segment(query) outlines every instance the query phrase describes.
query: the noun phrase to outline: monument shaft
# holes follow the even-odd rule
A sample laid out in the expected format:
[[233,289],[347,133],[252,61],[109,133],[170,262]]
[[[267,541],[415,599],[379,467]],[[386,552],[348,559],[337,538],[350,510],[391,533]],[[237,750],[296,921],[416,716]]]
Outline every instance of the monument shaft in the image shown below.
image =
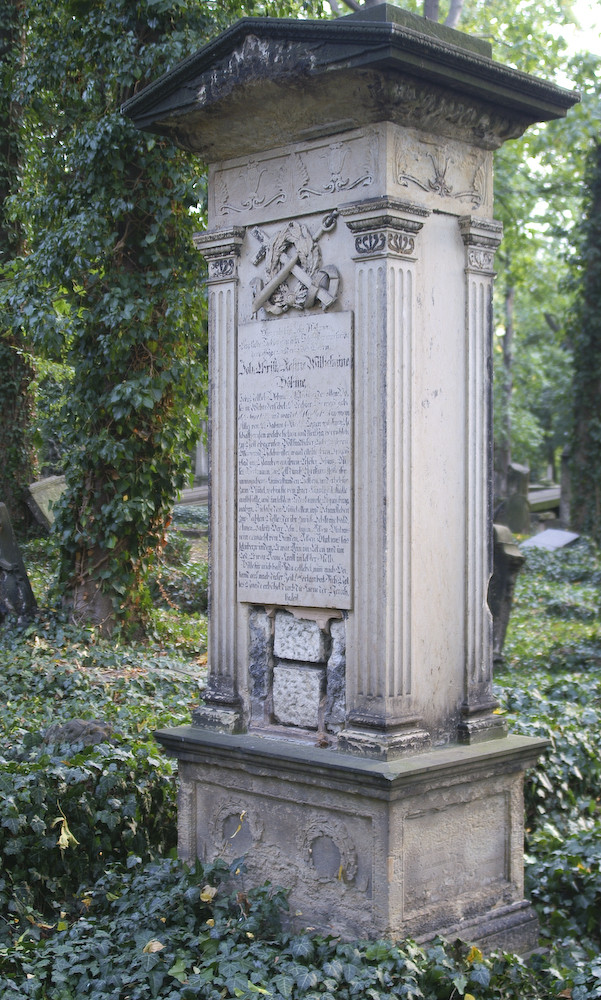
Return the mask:
[[536,942],[536,921],[522,894],[523,772],[537,757],[542,741],[508,736],[495,708],[492,687],[492,620],[486,597],[492,568],[491,467],[491,373],[492,283],[501,227],[493,218],[492,151],[533,122],[563,115],[574,96],[492,62],[489,46],[384,4],[334,22],[243,21],[127,105],[138,126],[163,133],[209,161],[209,226],[196,242],[207,261],[209,294],[211,575],[207,702],[194,713],[194,725],[158,734],[163,745],[180,759],[180,848],[185,856],[245,855],[249,880],[283,882],[304,922],[344,934],[463,934],[489,946],[528,947]]

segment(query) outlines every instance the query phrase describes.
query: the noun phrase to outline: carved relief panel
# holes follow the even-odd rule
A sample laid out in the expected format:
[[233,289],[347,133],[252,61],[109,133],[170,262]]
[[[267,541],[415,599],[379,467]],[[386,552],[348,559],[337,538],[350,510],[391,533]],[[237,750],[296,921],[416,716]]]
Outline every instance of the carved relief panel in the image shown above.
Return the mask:
[[245,223],[263,222],[326,210],[332,202],[367,197],[383,183],[384,150],[380,146],[381,126],[351,131],[333,140],[317,140],[282,149],[277,149],[248,160],[233,160],[210,170],[209,221],[214,226],[239,224],[243,218]]
[[457,214],[470,210],[474,214],[490,215],[492,211],[492,152],[449,139],[434,141],[413,129],[395,129],[394,138],[390,144],[389,166],[392,172],[391,181],[398,196]]

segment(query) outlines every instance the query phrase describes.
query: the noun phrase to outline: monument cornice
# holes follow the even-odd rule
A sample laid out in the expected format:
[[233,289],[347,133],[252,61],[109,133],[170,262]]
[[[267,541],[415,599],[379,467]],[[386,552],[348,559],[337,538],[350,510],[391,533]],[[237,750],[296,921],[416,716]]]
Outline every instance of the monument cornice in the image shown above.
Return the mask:
[[[332,21],[244,18],[147,87],[122,107],[138,128],[169,136],[178,144],[212,162],[264,148],[263,131],[273,128],[273,107],[281,98],[282,85],[289,89],[288,113],[281,123],[283,140],[288,142],[343,131],[385,119],[409,126],[424,120],[424,99],[435,94],[439,100],[428,124],[454,135],[461,135],[486,148],[494,148],[507,138],[519,136],[530,123],[562,117],[579,98],[578,94],[493,61],[486,43],[438,25],[433,35],[433,22],[385,4]],[[324,123],[320,113],[326,102],[333,117]]]

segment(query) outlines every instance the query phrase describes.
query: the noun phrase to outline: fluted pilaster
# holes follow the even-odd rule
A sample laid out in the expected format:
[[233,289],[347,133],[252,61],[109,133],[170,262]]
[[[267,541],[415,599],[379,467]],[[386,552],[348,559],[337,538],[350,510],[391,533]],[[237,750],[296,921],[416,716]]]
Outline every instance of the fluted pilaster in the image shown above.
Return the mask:
[[412,521],[412,386],[417,238],[427,212],[385,199],[341,210],[354,239],[356,341],[355,345],[354,578],[353,614],[349,617],[347,643],[347,728],[339,738],[344,750],[393,757],[427,742],[428,736],[421,728],[412,701],[411,525]]
[[194,712],[194,721],[204,726],[234,732],[243,726],[243,704],[240,695],[246,688],[245,679],[238,676],[242,660],[238,646],[240,640],[239,613],[236,591],[236,468],[237,429],[236,398],[238,299],[238,261],[245,230],[234,228],[226,231],[199,234],[194,242],[207,260],[209,295],[209,429],[209,537],[210,541],[209,586],[208,678],[206,704]]
[[465,695],[462,711],[463,718],[459,725],[459,738],[467,743],[504,735],[505,729],[501,720],[493,714],[496,704],[492,691],[493,651],[492,640],[492,616],[487,602],[488,588],[492,570],[492,297],[494,271],[494,255],[503,235],[501,223],[464,216],[459,221],[465,252],[467,366],[466,375],[466,503],[465,543],[466,559],[465,632],[466,638]]

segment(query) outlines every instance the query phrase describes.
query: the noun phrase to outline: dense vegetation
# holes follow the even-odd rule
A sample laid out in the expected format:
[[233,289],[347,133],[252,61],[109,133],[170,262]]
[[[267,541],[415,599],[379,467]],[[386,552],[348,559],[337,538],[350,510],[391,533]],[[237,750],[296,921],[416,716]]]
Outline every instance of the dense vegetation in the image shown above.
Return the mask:
[[[243,15],[328,16],[344,6],[319,0],[115,0],[0,0],[0,344],[2,424],[0,431],[0,492],[16,520],[27,514],[22,501],[35,469],[32,430],[42,431],[41,466],[63,468],[68,486],[58,514],[63,591],[83,618],[112,627],[115,619],[143,620],[149,607],[145,576],[160,551],[172,496],[184,484],[205,383],[206,308],[201,261],[192,249],[191,230],[203,227],[206,189],[203,167],[162,140],[137,133],[118,112],[123,100],[214,36],[235,18]],[[573,356],[565,325],[574,301],[563,280],[581,213],[583,162],[598,120],[599,90],[596,62],[582,54],[570,66],[562,32],[573,17],[569,0],[521,3],[518,13],[511,0],[464,0],[459,28],[493,40],[495,58],[550,79],[561,75],[584,90],[583,106],[563,122],[529,130],[521,141],[508,143],[497,155],[497,212],[506,230],[500,253],[495,350],[497,357],[497,457],[505,469],[510,458],[530,462],[539,475],[569,438]],[[63,366],[67,391],[57,393],[48,364]],[[38,388],[40,419],[32,424],[33,388]],[[409,9],[422,12],[423,0],[404,0]],[[50,437],[59,445],[52,456],[44,452]],[[48,426],[48,396],[55,420]]]
[[[31,624],[6,624],[0,633],[0,660],[5,696],[0,712],[0,903],[0,993],[4,1000],[69,1000],[84,997],[99,1000],[270,998],[277,1000],[390,1000],[401,997],[434,1000],[548,1000],[591,1000],[601,995],[601,612],[601,562],[594,547],[584,542],[556,554],[530,553],[518,586],[515,610],[506,646],[507,667],[498,680],[503,707],[513,730],[548,737],[552,747],[527,781],[527,888],[539,912],[545,950],[526,961],[510,955],[482,956],[478,950],[451,941],[422,948],[410,942],[351,942],[281,931],[286,895],[269,885],[243,893],[233,870],[220,863],[189,868],[174,859],[176,812],[174,765],[159,753],[151,735],[154,727],[188,722],[203,677],[206,592],[202,587],[204,563],[189,563],[187,543],[179,535],[167,545],[167,555],[154,581],[157,605],[152,612],[154,637],[139,644],[104,639],[95,629],[70,626],[51,605],[51,585],[56,576],[56,543],[38,539],[25,547],[33,584],[44,610]],[[73,718],[100,719],[112,725],[111,739],[95,744],[57,742],[47,728]]]

